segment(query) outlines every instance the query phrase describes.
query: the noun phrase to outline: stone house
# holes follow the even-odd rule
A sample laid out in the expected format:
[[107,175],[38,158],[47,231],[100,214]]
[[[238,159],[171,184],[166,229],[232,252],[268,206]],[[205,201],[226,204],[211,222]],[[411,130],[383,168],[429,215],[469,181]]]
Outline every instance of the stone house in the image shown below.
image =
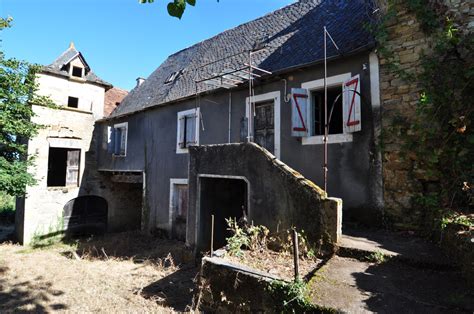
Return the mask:
[[[315,185],[324,186],[323,162],[324,158],[324,25],[328,31],[327,57],[328,115],[330,119],[328,141],[328,170],[327,193],[344,201],[344,215],[368,224],[378,221],[382,214],[383,202],[381,155],[377,148],[380,119],[379,68],[378,58],[374,51],[374,41],[366,26],[371,20],[376,7],[371,1],[306,1],[300,1],[224,32],[172,55],[128,95],[109,117],[100,121],[96,129],[98,173],[103,186],[112,186],[118,182],[136,182],[135,188],[126,191],[137,204],[124,205],[128,199],[122,195],[119,203],[114,196],[106,197],[112,215],[140,221],[139,227],[145,231],[160,229],[198,249],[206,249],[205,243],[211,213],[216,214],[216,232],[221,229],[221,239],[225,233],[224,216],[243,216],[257,224],[266,224],[273,230],[298,225],[306,230],[332,224],[330,232],[336,237],[340,229],[340,201],[334,200],[326,205],[326,193]],[[324,217],[310,214],[327,210]],[[216,208],[230,211],[222,216]],[[311,191],[299,195],[299,190]]]
[[[17,199],[16,235],[21,242],[27,244],[35,237],[60,230],[64,225],[63,210],[66,203],[79,196],[85,168],[86,155],[89,153],[95,122],[107,115],[124,96],[125,92],[121,90],[110,100],[105,96],[116,90],[111,84],[101,79],[92,71],[82,53],[76,50],[72,42],[70,47],[57,58],[52,64],[43,67],[37,75],[37,81],[39,85],[38,95],[48,96],[60,108],[56,109],[32,104],[35,115],[33,118],[35,122],[43,126],[35,137],[28,140],[28,156],[35,156],[35,166],[28,170],[36,175],[37,184],[27,188],[25,197]],[[104,101],[113,104],[105,106]]]

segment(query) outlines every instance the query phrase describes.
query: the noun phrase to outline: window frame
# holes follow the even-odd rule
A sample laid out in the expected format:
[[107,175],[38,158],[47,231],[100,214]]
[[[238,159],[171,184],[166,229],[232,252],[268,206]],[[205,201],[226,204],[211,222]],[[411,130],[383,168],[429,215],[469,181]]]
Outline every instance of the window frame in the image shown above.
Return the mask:
[[[313,132],[313,125],[312,116],[314,111],[313,107],[314,105],[313,101],[312,92],[324,89],[324,79],[317,79],[319,80],[308,81],[301,84],[301,88],[307,89],[310,97],[310,104],[311,120],[309,124],[310,127],[309,132]],[[327,77],[326,83],[329,88],[340,86],[341,88],[341,94],[342,92],[343,84],[352,77],[351,72],[345,73],[333,76]],[[353,142],[353,134],[345,132],[347,131],[343,127],[343,133],[335,134],[328,134],[328,144],[338,143]],[[312,136],[302,137],[302,145],[315,145],[324,144],[324,135],[310,135]]]
[[[255,105],[255,104],[269,101],[274,100],[274,156],[280,159],[281,155],[281,91],[273,91],[266,93],[252,96],[252,104]],[[253,141],[254,133],[254,120],[253,113],[256,108],[251,108],[250,103],[250,98],[246,96],[246,118],[248,123],[247,128],[250,129],[251,135]],[[249,134],[246,135],[249,136]]]
[[176,149],[176,153],[179,154],[184,154],[189,152],[189,151],[188,147],[182,148],[180,147],[179,143],[180,139],[180,135],[183,130],[181,130],[180,119],[185,116],[195,115],[196,117],[195,130],[195,138],[196,144],[194,145],[199,145],[199,141],[200,119],[200,108],[198,107],[199,108],[188,109],[190,110],[181,111],[177,113],[177,130]]
[[[125,135],[124,154],[115,154],[113,151],[112,154],[115,157],[125,157],[127,156],[128,140],[128,122],[124,122],[120,123],[114,124],[113,129],[125,129]],[[115,139],[113,139],[114,143],[115,146],[115,140]],[[115,147],[114,146],[114,149],[115,151]],[[123,132],[122,133],[123,135]]]

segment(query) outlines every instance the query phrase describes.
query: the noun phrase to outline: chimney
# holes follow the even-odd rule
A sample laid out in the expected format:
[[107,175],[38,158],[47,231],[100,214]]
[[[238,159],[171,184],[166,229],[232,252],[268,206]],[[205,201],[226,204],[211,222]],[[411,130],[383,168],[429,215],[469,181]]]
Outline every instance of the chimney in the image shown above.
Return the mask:
[[145,80],[145,78],[139,77],[135,80],[137,81],[136,87],[139,87]]

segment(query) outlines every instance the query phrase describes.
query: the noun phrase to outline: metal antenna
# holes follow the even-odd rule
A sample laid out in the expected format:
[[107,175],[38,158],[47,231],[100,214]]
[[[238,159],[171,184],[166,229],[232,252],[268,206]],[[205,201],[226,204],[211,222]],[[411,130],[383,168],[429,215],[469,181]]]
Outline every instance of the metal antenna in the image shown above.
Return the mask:
[[339,48],[328,31],[327,30],[326,26],[323,27],[324,33],[324,113],[325,111],[324,118],[325,123],[324,144],[324,163],[323,167],[324,183],[324,190],[327,194],[328,170],[328,134],[329,130],[327,106],[327,47],[327,35],[335,47],[339,52]]

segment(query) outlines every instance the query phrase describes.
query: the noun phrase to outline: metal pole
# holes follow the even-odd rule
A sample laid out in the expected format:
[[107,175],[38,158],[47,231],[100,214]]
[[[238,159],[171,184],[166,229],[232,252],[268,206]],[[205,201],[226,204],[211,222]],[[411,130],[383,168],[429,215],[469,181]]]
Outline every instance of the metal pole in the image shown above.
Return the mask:
[[299,260],[298,235],[295,229],[292,229],[293,250],[294,260],[294,273],[295,281],[299,280]]
[[214,215],[211,215],[211,255],[209,256],[213,257],[213,251],[214,229]]
[[248,128],[248,142],[253,142],[252,138],[253,134],[251,134],[253,118],[252,93],[252,65],[251,67],[252,61],[252,53],[253,52],[249,51],[249,106],[248,111],[249,115],[247,120]]
[[328,138],[328,126],[327,103],[327,43],[326,32],[327,34],[326,26],[324,26],[324,110],[325,114],[324,115],[325,126],[324,141],[324,163],[323,167],[324,177],[324,190],[327,194],[328,169],[328,142],[327,144]]

